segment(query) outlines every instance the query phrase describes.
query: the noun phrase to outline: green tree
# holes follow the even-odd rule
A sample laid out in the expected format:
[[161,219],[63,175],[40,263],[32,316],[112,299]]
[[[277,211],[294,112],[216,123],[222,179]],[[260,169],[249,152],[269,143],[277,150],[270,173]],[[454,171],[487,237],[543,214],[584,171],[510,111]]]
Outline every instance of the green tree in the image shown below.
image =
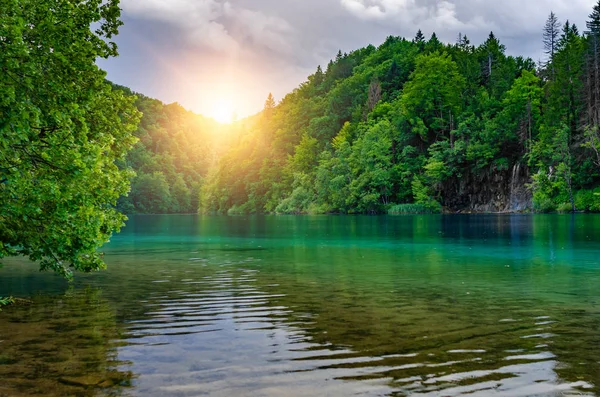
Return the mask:
[[439,52],[443,51],[443,47],[444,47],[440,40],[438,38],[436,33],[434,32],[429,40],[425,45],[424,50],[428,53]]
[[475,52],[479,60],[480,66],[480,80],[482,84],[488,91],[490,95],[495,98],[500,98],[505,91],[509,88],[515,76],[506,70],[507,60],[505,53],[506,48],[496,37],[491,31],[488,38],[482,45],[477,48]]
[[463,77],[459,74],[457,65],[447,53],[435,53],[418,57],[414,71],[411,75],[409,82],[405,84],[401,100],[403,114],[415,134],[420,135],[423,140],[428,141],[434,140],[443,135],[447,135],[455,128],[455,120],[461,109],[461,93],[465,83]]
[[188,213],[192,211],[191,202],[191,192],[181,175],[177,175],[177,177],[170,190],[171,193],[172,205],[171,211],[178,213]]
[[144,213],[160,214],[169,212],[172,206],[171,201],[172,197],[169,185],[165,176],[162,172],[155,172],[151,174],[141,173],[133,180],[133,187],[131,195],[135,207]]
[[506,129],[506,134],[502,141],[509,142],[515,138],[517,138],[522,146],[529,150],[533,139],[536,134],[539,127],[541,112],[542,89],[540,87],[540,82],[538,77],[527,71],[523,71],[522,76],[516,80],[511,88],[506,94],[503,100],[502,120],[502,124]]
[[555,128],[543,127],[540,133],[540,139],[535,143],[532,153],[533,166],[537,166],[538,171],[533,177],[530,187],[533,193],[534,208],[541,212],[548,212],[558,209],[565,212],[572,212],[576,211],[574,187],[574,161],[573,150],[569,143],[570,135],[570,129],[566,124]]
[[325,76],[320,65],[319,65],[315,73],[312,77],[312,82],[317,90],[320,89],[321,84],[324,82]]
[[423,50],[423,47],[424,49],[426,39],[424,35],[420,29],[419,29],[416,34],[413,40],[413,44],[414,43],[418,46],[419,50]]
[[4,0],[1,7],[0,43],[0,197],[0,257],[23,255],[40,262],[42,270],[51,269],[70,277],[71,269],[93,271],[105,267],[100,254],[95,251],[109,239],[112,232],[119,230],[125,218],[114,209],[117,198],[129,190],[128,172],[118,170],[115,160],[122,159],[135,140],[132,134],[140,116],[133,106],[133,98],[128,98],[105,81],[105,73],[96,66],[96,59],[117,56],[116,45],[109,40],[118,32],[120,11],[117,0],[80,2],[47,0]]
[[352,147],[352,153],[349,159],[349,163],[352,174],[352,181],[349,187],[351,196],[354,201],[355,208],[360,212],[378,212],[385,208],[390,202],[393,187],[391,179],[392,162],[392,142],[391,137],[392,133],[390,121],[383,120],[373,125],[364,125],[365,132],[361,134]]
[[350,184],[352,180],[350,165],[350,157],[352,153],[352,149],[348,141],[340,139],[335,146],[335,152],[324,151],[319,158],[319,164],[316,175],[316,183],[317,199],[319,204],[330,211],[345,213],[349,212],[353,207],[350,190]]
[[567,21],[563,26],[562,33],[558,41],[555,54],[553,58],[552,65],[555,75],[554,79],[548,82],[546,88],[547,109],[545,117],[545,123],[554,126],[565,124],[571,129],[571,138],[578,133],[581,119],[582,102],[580,94],[583,90],[582,77],[585,57],[584,52],[584,43],[576,26],[571,24]]
[[589,17],[586,23],[587,30],[587,53],[585,78],[586,86],[585,85],[587,112],[586,122],[590,132],[599,135],[598,130],[600,126],[600,1],[598,1]]
[[264,110],[267,112],[272,112],[276,105],[276,103],[272,93],[269,93],[269,94],[266,100],[265,99]]

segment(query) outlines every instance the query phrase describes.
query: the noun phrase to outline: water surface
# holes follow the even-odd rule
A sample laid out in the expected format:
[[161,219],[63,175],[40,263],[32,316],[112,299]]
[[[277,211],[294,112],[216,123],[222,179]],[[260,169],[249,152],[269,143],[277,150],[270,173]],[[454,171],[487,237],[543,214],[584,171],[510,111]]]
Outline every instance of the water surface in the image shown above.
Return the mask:
[[30,300],[5,309],[0,315],[0,396],[56,395],[211,396],[460,396],[538,396],[599,395],[600,389],[600,216],[467,215],[463,216],[352,217],[239,217],[133,216],[124,230],[105,249],[109,271],[78,277],[72,287],[55,275],[37,273],[35,265],[11,259],[0,272],[0,296],[10,294]]

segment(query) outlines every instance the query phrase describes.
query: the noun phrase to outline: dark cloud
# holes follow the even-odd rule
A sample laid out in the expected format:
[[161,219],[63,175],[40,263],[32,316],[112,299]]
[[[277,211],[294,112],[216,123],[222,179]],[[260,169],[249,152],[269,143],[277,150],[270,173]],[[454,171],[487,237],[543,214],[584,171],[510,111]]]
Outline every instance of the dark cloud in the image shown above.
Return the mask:
[[370,44],[379,44],[389,35],[413,37],[419,27],[428,35],[435,31],[442,40],[454,41],[459,32],[469,35],[473,43],[479,43],[493,30],[507,47],[509,53],[530,56],[537,60],[541,55],[541,29],[551,9],[563,20],[569,19],[582,27],[594,4],[595,0],[506,0],[493,2],[486,0],[257,0],[121,0],[125,25],[118,39],[121,57],[100,63],[114,81],[168,102],[177,101],[198,112],[210,113],[211,102],[218,97],[234,98],[239,115],[246,115],[259,110],[268,93],[273,92],[278,99],[302,82],[320,64],[326,64],[338,50],[349,51]]

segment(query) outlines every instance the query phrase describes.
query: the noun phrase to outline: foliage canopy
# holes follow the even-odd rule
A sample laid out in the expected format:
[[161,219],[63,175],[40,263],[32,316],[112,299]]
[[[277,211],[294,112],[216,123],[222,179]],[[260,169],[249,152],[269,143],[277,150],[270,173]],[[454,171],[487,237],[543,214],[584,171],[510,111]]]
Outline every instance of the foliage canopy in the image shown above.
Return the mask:
[[123,158],[136,140],[132,134],[141,116],[132,104],[134,99],[115,89],[105,81],[105,73],[94,63],[98,57],[105,58],[117,55],[116,45],[110,40],[118,33],[120,11],[117,0],[5,0],[0,7],[2,21],[0,28],[0,161],[0,257],[22,255],[41,263],[41,268],[54,270],[68,277],[73,269],[92,272],[105,266],[96,250],[122,225],[125,218],[114,209],[115,201],[129,190],[128,170],[120,170],[114,162]]

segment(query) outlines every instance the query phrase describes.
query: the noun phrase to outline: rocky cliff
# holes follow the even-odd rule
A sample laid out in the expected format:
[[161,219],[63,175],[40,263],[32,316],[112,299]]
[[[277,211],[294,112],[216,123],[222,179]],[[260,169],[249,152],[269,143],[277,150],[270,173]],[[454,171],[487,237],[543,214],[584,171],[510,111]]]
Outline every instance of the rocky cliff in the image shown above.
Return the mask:
[[532,206],[532,196],[530,191],[526,186],[531,180],[529,170],[527,166],[517,163],[505,170],[498,170],[493,167],[475,174],[470,172],[459,178],[454,178],[444,183],[442,190],[443,204],[449,211],[466,212],[518,212],[530,210]]

